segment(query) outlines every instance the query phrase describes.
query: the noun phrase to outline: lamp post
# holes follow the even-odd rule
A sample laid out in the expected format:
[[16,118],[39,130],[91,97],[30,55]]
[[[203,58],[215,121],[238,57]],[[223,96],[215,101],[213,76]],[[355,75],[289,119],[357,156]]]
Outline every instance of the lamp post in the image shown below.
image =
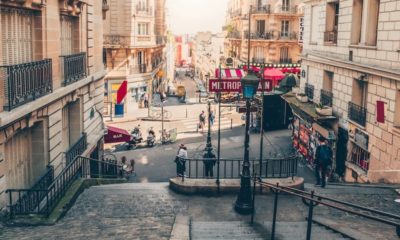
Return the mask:
[[206,142],[207,141],[205,150],[210,156],[210,154],[213,150],[211,140],[211,122],[210,118],[211,114],[211,103],[212,102],[208,101],[208,129],[207,138]]
[[242,168],[240,190],[239,194],[235,203],[235,209],[238,213],[243,214],[248,214],[253,211],[251,187],[250,165],[249,158],[249,143],[250,139],[249,135],[250,115],[250,105],[253,98],[258,88],[259,83],[259,79],[252,71],[248,70],[248,75],[241,79],[243,97],[246,99],[246,118],[245,135],[244,154],[244,158]]
[[236,211],[241,214],[249,214],[253,212],[254,207],[252,203],[251,180],[250,172],[249,151],[249,144],[250,138],[249,134],[250,116],[250,102],[254,97],[258,88],[259,82],[260,79],[250,70],[250,50],[251,20],[251,16],[252,6],[250,6],[248,24],[249,22],[248,48],[248,59],[247,66],[248,74],[240,80],[241,82],[243,98],[246,99],[246,116],[245,135],[244,154],[244,158],[242,168],[240,188],[239,194],[235,203],[234,207]]

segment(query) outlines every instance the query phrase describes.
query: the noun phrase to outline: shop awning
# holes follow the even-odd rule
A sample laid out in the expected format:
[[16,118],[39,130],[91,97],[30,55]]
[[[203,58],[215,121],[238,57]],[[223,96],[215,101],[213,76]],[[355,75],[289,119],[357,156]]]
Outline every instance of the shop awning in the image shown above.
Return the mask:
[[105,143],[112,143],[125,142],[129,141],[131,137],[129,133],[126,130],[110,126],[107,126],[107,132],[104,137],[104,138]]
[[[245,71],[242,69],[221,69],[222,74],[221,77],[223,79],[241,79],[244,75],[245,77]],[[215,77],[218,78],[220,77],[220,70],[217,68],[215,71]]]

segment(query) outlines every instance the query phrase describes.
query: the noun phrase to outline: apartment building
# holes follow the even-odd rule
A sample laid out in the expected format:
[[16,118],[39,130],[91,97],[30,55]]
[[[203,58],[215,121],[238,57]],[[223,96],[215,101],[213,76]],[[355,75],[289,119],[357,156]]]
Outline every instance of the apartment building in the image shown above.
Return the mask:
[[[107,10],[107,2],[92,0],[81,1],[11,0],[1,0],[0,5],[0,147],[0,211],[4,210],[8,203],[7,189],[17,189],[44,188],[78,155],[89,156],[95,159],[102,155],[103,141],[103,129],[101,112],[103,108],[103,79],[105,72],[102,60],[102,27],[103,23],[102,12]],[[14,196],[13,201],[18,200],[18,196]]]
[[194,57],[195,73],[196,77],[197,77],[206,84],[207,83],[207,79],[215,75],[215,69],[219,67],[220,60],[224,58],[224,42],[225,38],[223,33],[214,34],[210,32],[198,32],[194,38],[193,57]]
[[160,91],[165,86],[165,52],[166,36],[165,13],[165,0],[132,0],[128,1],[120,0],[116,0],[109,3],[109,10],[106,14],[106,18],[104,28],[104,63],[109,71],[105,79],[106,85],[106,104],[110,109],[116,102],[116,94],[122,82],[127,80],[128,84],[128,93],[124,103],[124,112],[133,113],[140,107],[141,98],[147,93],[151,102],[152,94]]
[[[225,47],[226,57],[230,57],[234,58],[234,64],[237,65],[247,62],[248,54],[248,38],[250,33],[250,61],[256,63],[296,63],[300,60],[302,48],[302,34],[303,8],[300,0],[274,0],[270,1],[264,0],[230,0],[228,10],[228,19],[225,27],[226,37]],[[249,33],[249,13],[251,14],[250,27]]]
[[377,182],[400,183],[400,177],[400,39],[400,1],[358,0],[348,0],[334,1],[306,1],[304,21],[305,25],[304,40],[304,49],[302,61],[303,74],[301,80],[301,86],[313,102],[333,107],[333,114],[339,119],[333,128],[336,134],[337,142],[337,165],[343,166],[343,174],[344,180],[354,182]]

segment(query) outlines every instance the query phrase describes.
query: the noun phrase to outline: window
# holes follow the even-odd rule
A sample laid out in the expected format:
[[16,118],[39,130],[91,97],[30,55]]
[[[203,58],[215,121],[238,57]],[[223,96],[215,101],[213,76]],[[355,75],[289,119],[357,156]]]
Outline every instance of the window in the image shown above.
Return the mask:
[[148,23],[139,23],[138,26],[138,35],[149,35],[148,29],[149,25]]
[[337,41],[338,22],[339,14],[339,2],[334,2],[332,3],[327,3],[326,16],[326,25],[324,37],[324,41],[327,42],[332,42],[336,43]]
[[319,12],[318,6],[312,6],[311,11],[311,29],[310,33],[311,33],[310,39],[312,43],[317,43],[318,41],[318,32],[319,16],[320,10]]
[[287,47],[282,47],[280,50],[280,63],[290,63],[291,61],[291,59],[289,59],[289,51]]
[[33,47],[34,35],[33,31],[34,27],[34,16],[33,11],[29,11],[29,10],[0,7],[0,11],[1,37],[2,57],[1,59],[2,63],[0,65],[13,65],[21,63],[29,62],[33,61]]
[[257,63],[263,63],[265,62],[264,53],[264,48],[262,47],[255,47],[254,50],[254,57],[253,61]]
[[358,106],[365,107],[367,102],[367,89],[368,83],[364,81],[357,79],[353,79],[352,94],[352,102],[358,105]]
[[70,55],[79,51],[80,50],[75,47],[79,45],[78,29],[79,25],[79,18],[70,16],[66,16],[62,15],[60,21],[60,28],[61,54],[62,56],[66,55]]
[[354,0],[353,5],[352,31],[351,39],[351,43],[356,45],[360,44],[370,46],[375,46],[377,39],[377,29],[379,12],[379,8],[380,0]]
[[324,71],[323,82],[323,89],[327,91],[332,92],[333,85],[333,81],[334,73],[329,71]]
[[290,5],[290,0],[282,0],[282,11],[289,11]]
[[400,129],[400,90],[397,90],[396,97],[395,107],[394,112],[395,110],[394,115],[394,125],[395,127],[399,127]]
[[281,37],[288,37],[289,35],[289,22],[288,20],[284,20],[282,21],[281,22]]
[[265,20],[257,20],[257,29],[256,27],[257,31],[258,36],[259,35],[263,35],[265,32]]

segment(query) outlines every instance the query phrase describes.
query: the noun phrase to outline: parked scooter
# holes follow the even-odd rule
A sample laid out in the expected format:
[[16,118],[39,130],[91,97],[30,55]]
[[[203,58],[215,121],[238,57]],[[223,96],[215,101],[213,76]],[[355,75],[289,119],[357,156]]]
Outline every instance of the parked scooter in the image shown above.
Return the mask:
[[148,130],[147,142],[147,146],[149,147],[153,147],[155,143],[156,139],[155,133],[152,127]]
[[130,149],[136,148],[137,145],[143,141],[142,135],[139,126],[138,126],[134,128],[135,129],[131,131],[131,137],[130,141],[129,141],[127,146],[128,150],[132,150]]

